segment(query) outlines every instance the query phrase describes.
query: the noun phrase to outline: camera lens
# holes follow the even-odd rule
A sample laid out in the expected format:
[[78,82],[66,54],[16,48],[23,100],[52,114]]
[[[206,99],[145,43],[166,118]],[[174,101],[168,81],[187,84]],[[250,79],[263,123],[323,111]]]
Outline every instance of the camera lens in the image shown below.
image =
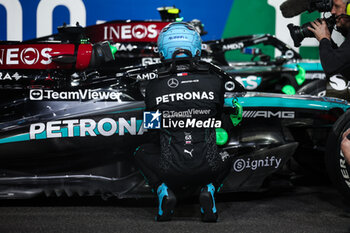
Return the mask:
[[307,23],[306,23],[301,26],[296,26],[292,24],[288,24],[287,26],[289,30],[294,43],[295,48],[296,47],[299,47],[304,38],[309,37],[314,37],[314,34],[306,27],[312,27],[311,23],[309,22]]
[[287,26],[290,32],[290,34],[293,40],[294,44],[295,47],[299,47],[301,45],[301,41],[305,38],[302,28],[300,26],[296,26],[293,24],[288,24]]
[[[312,27],[311,23],[309,22],[307,23],[306,23],[301,26],[296,26],[292,24],[288,24],[287,26],[290,32],[290,34],[293,40],[294,44],[295,47],[299,47],[304,38],[308,37],[313,38],[311,37],[315,37],[313,33],[309,29],[308,31],[308,27]],[[327,25],[328,28],[330,32],[332,31],[335,24],[335,20],[333,16],[323,19],[326,21]],[[321,19],[316,19],[319,20],[321,23]]]

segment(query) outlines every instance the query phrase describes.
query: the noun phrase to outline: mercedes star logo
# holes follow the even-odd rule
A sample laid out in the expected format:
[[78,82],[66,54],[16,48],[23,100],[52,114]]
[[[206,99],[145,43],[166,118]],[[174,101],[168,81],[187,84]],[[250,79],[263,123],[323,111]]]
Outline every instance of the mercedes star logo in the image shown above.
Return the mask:
[[179,81],[177,79],[173,78],[172,78],[170,79],[169,79],[167,83],[170,88],[175,88],[179,85]]

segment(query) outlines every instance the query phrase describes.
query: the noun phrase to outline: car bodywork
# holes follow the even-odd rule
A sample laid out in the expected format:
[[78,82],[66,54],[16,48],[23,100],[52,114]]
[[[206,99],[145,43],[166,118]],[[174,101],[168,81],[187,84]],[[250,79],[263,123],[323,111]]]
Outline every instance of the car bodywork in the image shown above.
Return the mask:
[[[151,195],[150,189],[139,172],[133,164],[133,153],[136,147],[154,138],[157,131],[148,131],[143,128],[143,117],[144,103],[140,84],[147,81],[137,82],[129,77],[123,76],[118,78],[112,77],[104,77],[83,87],[62,90],[30,88],[25,90],[3,89],[2,94],[10,97],[4,98],[0,126],[1,175],[0,180],[0,192],[2,198],[27,198],[43,193],[49,196],[66,194],[116,196],[121,198],[132,197],[141,197]],[[232,169],[220,192],[255,191],[259,189],[267,177],[283,168],[296,151],[304,156],[311,151],[321,152],[324,147],[328,132],[334,122],[349,106],[346,101],[322,97],[300,96],[288,96],[280,94],[245,92],[226,92],[224,118],[228,122],[224,127],[231,137],[222,147],[233,159]],[[67,100],[65,96],[80,90],[93,90],[97,93],[115,93],[115,99],[91,99]],[[229,119],[235,114],[233,99],[238,101],[244,109],[242,122],[234,127]],[[54,92],[58,92],[56,99],[48,99],[48,94]],[[235,85],[239,86],[238,82],[234,81]],[[33,91],[40,92],[33,95]]]
[[[283,42],[271,35],[266,34],[258,35],[239,36],[235,37],[208,41],[203,41],[202,48],[202,59],[206,61],[214,63],[222,68],[244,86],[248,91],[259,91],[290,94],[296,94],[300,88],[315,80],[325,80],[325,75],[318,60],[303,60],[299,53]],[[162,28],[176,19],[166,20],[132,20],[122,21],[120,20],[112,21],[97,25],[89,26],[83,29],[75,30],[73,27],[57,34],[31,40],[25,41],[25,43],[46,43],[52,41],[60,41],[80,43],[81,39],[96,43],[108,40],[118,51],[115,62],[106,63],[99,70],[102,74],[119,71],[125,67],[134,66],[144,66],[159,63],[160,59],[158,54],[157,41],[158,36]],[[227,59],[227,52],[240,51],[244,54],[251,55],[251,61],[243,62],[232,62]],[[265,53],[265,47],[272,47],[281,54],[275,57],[271,57]],[[196,27],[201,34],[206,34],[200,20],[194,20],[189,22]]]
[[[60,34],[25,42],[2,42],[0,46],[3,56],[0,66],[0,94],[1,98],[0,135],[0,172],[0,198],[28,198],[41,194],[50,195],[101,195],[105,197],[113,195],[120,198],[152,196],[149,187],[133,163],[133,153],[136,147],[155,138],[158,132],[143,129],[144,87],[148,80],[158,77],[155,41],[114,42],[119,51],[115,55],[115,63],[105,44],[89,44],[79,28],[63,27]],[[256,191],[262,186],[266,178],[284,168],[293,156],[303,165],[305,160],[315,162],[314,158],[322,159],[328,134],[333,123],[350,107],[346,101],[334,98],[305,96],[289,96],[280,94],[248,92],[240,85],[244,83],[243,76],[255,74],[263,77],[258,90],[277,92],[279,87],[285,85],[284,81],[278,85],[281,74],[288,74],[288,80],[296,80],[295,76],[306,70],[305,65],[293,63],[301,57],[284,43],[268,35],[235,38],[204,42],[203,58],[221,66],[226,72],[220,71],[225,80],[226,95],[224,116],[225,127],[230,139],[221,146],[233,159],[231,172],[219,192]],[[282,51],[282,57],[274,61],[264,60],[254,62],[229,64],[223,55],[226,51],[244,48],[260,43],[272,44]],[[234,99],[243,107],[242,120],[240,124],[234,126],[232,119],[236,114]],[[143,22],[125,22],[121,25],[132,25],[139,30],[147,28],[154,29],[152,21],[146,28]],[[103,29],[108,24],[91,27],[93,32],[99,27]],[[317,73],[319,68],[313,67],[308,70]],[[169,23],[158,22],[164,26]],[[69,47],[68,52],[62,47]],[[272,82],[272,87],[265,84]]]

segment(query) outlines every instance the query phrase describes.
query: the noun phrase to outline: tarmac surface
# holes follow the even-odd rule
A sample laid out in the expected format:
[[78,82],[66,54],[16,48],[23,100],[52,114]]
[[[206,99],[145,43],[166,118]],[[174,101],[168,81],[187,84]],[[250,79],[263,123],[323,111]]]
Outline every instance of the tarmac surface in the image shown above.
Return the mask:
[[292,186],[287,182],[279,184],[268,191],[260,193],[244,193],[222,194],[217,196],[217,208],[219,212],[219,221],[215,223],[201,223],[197,198],[192,198],[180,201],[172,221],[159,223],[154,221],[156,210],[156,199],[150,199],[136,200],[132,199],[124,200],[110,199],[106,201],[99,198],[82,198],[78,197],[68,198],[46,198],[42,197],[29,200],[0,200],[0,233],[20,233],[24,232],[47,233],[80,232],[84,233],[97,232],[105,233],[128,232],[136,233],[141,232],[179,232],[183,233],[190,232],[291,232],[304,232],[308,233],[317,232],[350,232],[350,206],[332,186],[325,182],[315,182],[311,179],[306,179]]

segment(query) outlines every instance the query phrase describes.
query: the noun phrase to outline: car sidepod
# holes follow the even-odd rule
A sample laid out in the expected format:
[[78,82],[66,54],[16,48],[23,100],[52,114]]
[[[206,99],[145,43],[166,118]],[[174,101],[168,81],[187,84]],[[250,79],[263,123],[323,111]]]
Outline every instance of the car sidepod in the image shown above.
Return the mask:
[[321,170],[324,166],[323,162],[326,142],[331,127],[335,121],[349,106],[346,101],[338,99],[307,96],[290,96],[278,94],[256,93],[232,93],[227,95],[225,105],[229,108],[234,97],[243,107],[243,118],[240,124],[232,129],[230,140],[223,148],[233,157],[233,161],[231,171],[220,192],[241,191],[256,191],[261,187],[268,176],[281,170],[288,162],[293,157],[300,165],[309,169]]

